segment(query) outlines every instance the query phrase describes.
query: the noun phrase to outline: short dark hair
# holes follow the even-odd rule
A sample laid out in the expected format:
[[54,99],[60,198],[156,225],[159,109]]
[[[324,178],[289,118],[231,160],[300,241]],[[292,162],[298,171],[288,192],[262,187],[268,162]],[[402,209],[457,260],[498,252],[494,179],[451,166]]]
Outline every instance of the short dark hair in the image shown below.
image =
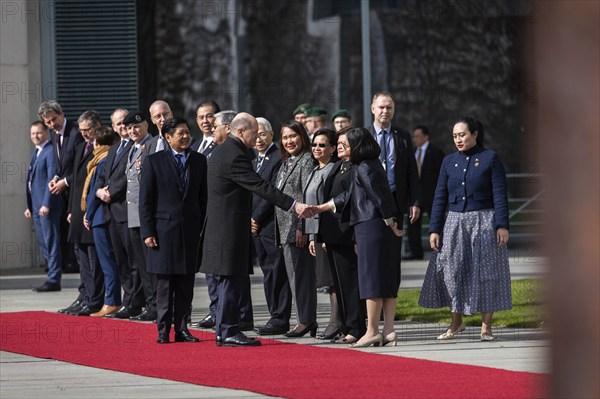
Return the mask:
[[215,101],[209,100],[208,101],[204,101],[198,104],[195,111],[197,113],[199,108],[202,107],[207,106],[211,106],[214,110],[214,112],[215,114],[221,111],[220,107],[219,106]]
[[97,144],[102,145],[111,145],[115,142],[116,134],[110,127],[106,126],[100,126],[96,131],[94,138]]
[[45,123],[39,120],[36,120],[30,124],[30,128],[36,125],[37,125],[41,126],[44,131],[48,131],[48,127],[44,124]]
[[[283,129],[288,128],[292,130],[301,137],[302,143],[302,147],[299,157],[305,153],[309,152],[310,147],[310,143],[308,135],[304,126],[300,123],[294,120],[290,120],[282,124],[281,135],[283,134]],[[282,160],[287,160],[291,156],[285,149],[283,145],[281,145],[280,149]]]
[[364,160],[369,159],[375,159],[379,157],[381,150],[375,139],[367,129],[360,127],[356,127],[349,130],[346,134],[351,149],[350,160],[354,164],[358,164]]
[[[319,128],[313,135],[312,142],[314,142],[315,138],[318,136],[322,135],[327,137],[329,143],[335,148],[337,145],[337,136],[336,132],[332,129],[328,128]],[[336,160],[337,162],[337,150],[332,153],[331,161],[335,162]]]
[[465,116],[458,119],[454,124],[463,123],[467,125],[468,129],[471,134],[477,132],[476,144],[484,148],[484,127],[481,121],[471,116]]
[[413,128],[413,132],[418,129],[422,131],[426,136],[428,136],[430,135],[429,128],[425,125],[418,125]]
[[167,134],[172,135],[177,125],[184,124],[189,128],[189,125],[186,119],[178,117],[174,117],[166,120],[163,126],[162,131],[163,134]]

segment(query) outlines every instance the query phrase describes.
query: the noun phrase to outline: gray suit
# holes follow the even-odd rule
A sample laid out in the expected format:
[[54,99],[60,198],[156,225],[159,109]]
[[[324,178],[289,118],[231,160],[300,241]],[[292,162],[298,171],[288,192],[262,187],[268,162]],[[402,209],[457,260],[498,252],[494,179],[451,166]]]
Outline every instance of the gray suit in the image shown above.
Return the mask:
[[146,311],[156,313],[156,296],[157,282],[155,274],[148,273],[146,267],[147,248],[142,239],[140,232],[139,201],[141,170],[143,162],[148,154],[147,151],[148,145],[152,140],[152,136],[148,135],[140,144],[140,146],[132,146],[127,155],[127,162],[125,172],[127,180],[127,190],[126,195],[128,224],[133,252],[133,260],[134,266],[137,270],[141,280],[146,304]]
[[[308,245],[301,247],[296,247],[296,230],[304,231],[304,224],[297,216],[276,208],[276,229],[278,242],[283,246],[284,256],[289,283],[296,306],[298,322],[304,324],[310,324],[316,322],[316,286],[315,263],[314,258],[309,254]],[[277,187],[298,202],[302,202],[303,193],[314,167],[314,161],[309,152],[303,155],[283,162],[277,178]]]

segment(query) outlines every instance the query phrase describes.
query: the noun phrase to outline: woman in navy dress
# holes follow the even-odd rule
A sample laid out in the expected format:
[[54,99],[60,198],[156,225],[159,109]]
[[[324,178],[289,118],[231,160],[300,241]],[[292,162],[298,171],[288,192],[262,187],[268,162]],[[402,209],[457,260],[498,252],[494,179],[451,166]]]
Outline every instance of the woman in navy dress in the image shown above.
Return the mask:
[[[388,183],[386,174],[379,160],[380,148],[370,132],[363,128],[354,128],[348,131],[347,136],[351,151],[349,160],[356,166],[352,169],[354,176],[350,190],[337,196],[327,203],[317,207],[319,211],[343,212],[344,207],[351,206],[350,223],[354,228],[358,262],[358,281],[360,298],[366,300],[367,314],[367,331],[352,347],[363,347],[384,345],[390,342],[396,343],[396,334],[394,330],[394,318],[396,306],[397,288],[395,282],[394,247],[394,234],[401,236],[404,232],[398,229],[393,215],[396,211],[395,202]],[[383,309],[384,319],[383,335],[379,330],[379,318]]]
[[[444,158],[436,189],[430,221],[430,245],[434,252],[429,264],[419,302],[421,306],[431,308],[450,307],[453,321],[446,332],[437,337],[441,340],[452,339],[466,328],[462,319],[463,314],[482,313],[481,341],[494,341],[491,325],[494,312],[511,309],[512,305],[507,245],[509,234],[507,188],[505,170],[497,154],[483,147],[483,125],[472,117],[464,117],[456,122],[453,129],[453,139],[458,151]],[[444,224],[445,209],[450,208]]]

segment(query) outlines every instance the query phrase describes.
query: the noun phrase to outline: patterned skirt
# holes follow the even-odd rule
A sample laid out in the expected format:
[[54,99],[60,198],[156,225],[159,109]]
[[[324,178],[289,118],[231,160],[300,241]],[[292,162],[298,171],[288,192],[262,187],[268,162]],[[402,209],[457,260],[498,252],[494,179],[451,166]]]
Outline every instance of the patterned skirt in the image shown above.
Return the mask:
[[432,254],[425,277],[418,305],[428,308],[450,307],[451,311],[468,315],[480,312],[491,312],[512,309],[511,282],[507,248],[499,246],[496,240],[494,210],[482,210],[462,213],[458,212],[449,212],[444,228],[440,252]]

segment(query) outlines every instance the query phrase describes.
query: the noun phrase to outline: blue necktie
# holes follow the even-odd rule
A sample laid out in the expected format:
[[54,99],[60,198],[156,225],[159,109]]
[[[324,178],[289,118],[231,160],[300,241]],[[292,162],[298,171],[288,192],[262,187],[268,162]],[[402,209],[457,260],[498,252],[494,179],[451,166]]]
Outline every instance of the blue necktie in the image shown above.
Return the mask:
[[180,153],[175,155],[177,167],[178,167],[179,176],[182,188],[185,192],[186,181],[185,174],[184,155]]
[[260,169],[265,158],[265,156],[264,155],[259,155],[257,158],[256,167],[256,171],[257,173]]
[[380,146],[381,148],[380,159],[385,169],[387,170],[387,143],[386,136],[387,132],[384,128],[381,132],[381,139]]

